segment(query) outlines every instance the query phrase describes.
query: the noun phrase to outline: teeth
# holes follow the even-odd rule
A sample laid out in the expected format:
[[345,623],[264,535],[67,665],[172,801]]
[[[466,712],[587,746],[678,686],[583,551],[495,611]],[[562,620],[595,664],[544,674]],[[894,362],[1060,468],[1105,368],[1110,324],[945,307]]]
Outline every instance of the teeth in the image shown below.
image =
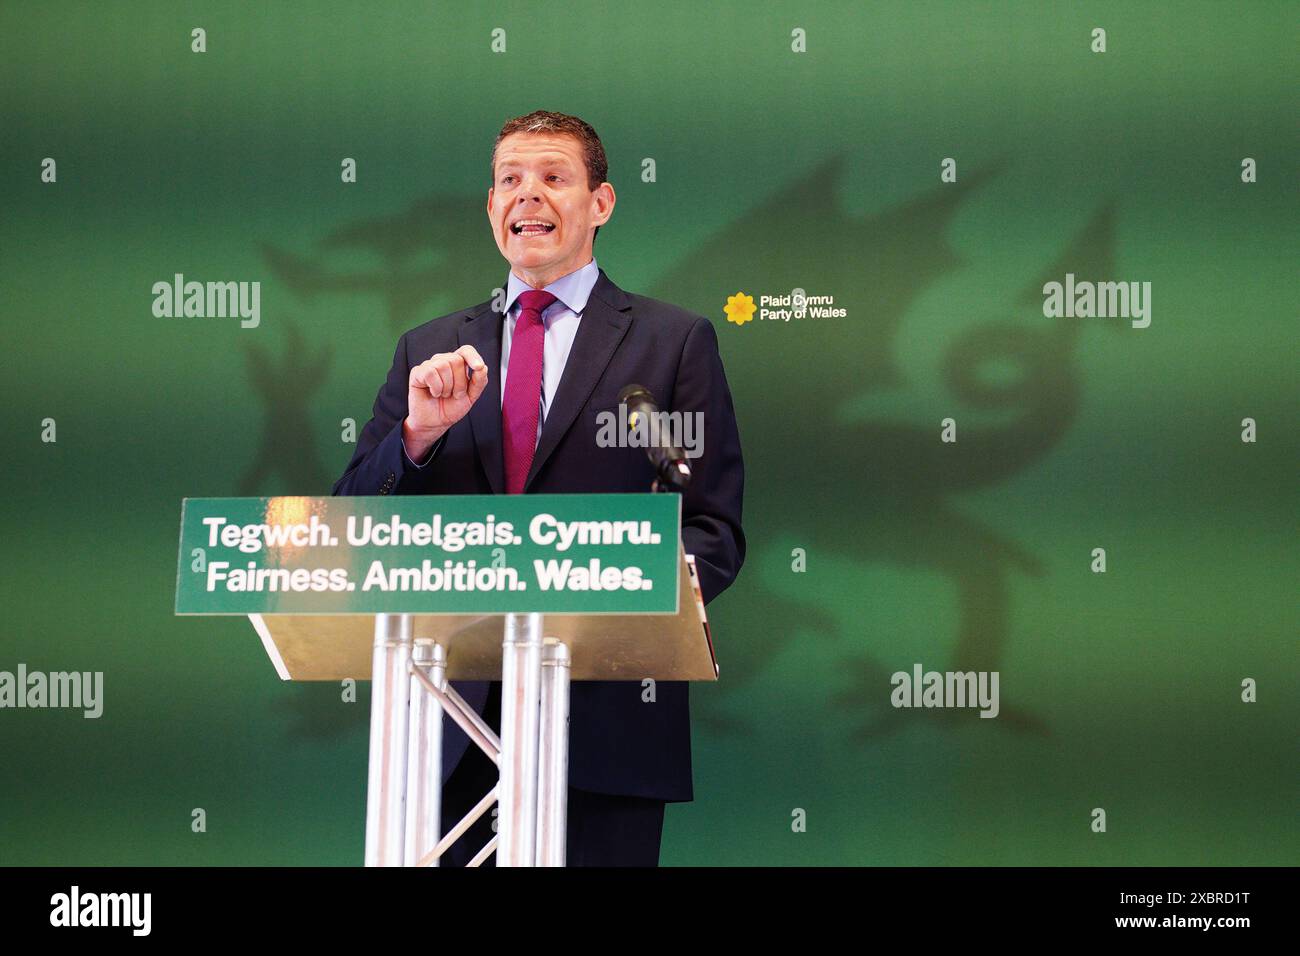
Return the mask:
[[518,234],[525,228],[534,227],[545,230],[554,229],[554,224],[539,220],[524,220],[514,223],[511,227],[512,231]]

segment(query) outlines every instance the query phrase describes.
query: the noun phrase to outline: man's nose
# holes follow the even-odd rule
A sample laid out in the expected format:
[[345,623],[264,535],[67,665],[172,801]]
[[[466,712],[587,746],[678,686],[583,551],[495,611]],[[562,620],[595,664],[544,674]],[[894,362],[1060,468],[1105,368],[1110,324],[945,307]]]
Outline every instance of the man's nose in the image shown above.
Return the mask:
[[518,194],[518,201],[521,205],[530,201],[540,201],[541,195],[541,178],[533,174],[528,174],[522,178]]

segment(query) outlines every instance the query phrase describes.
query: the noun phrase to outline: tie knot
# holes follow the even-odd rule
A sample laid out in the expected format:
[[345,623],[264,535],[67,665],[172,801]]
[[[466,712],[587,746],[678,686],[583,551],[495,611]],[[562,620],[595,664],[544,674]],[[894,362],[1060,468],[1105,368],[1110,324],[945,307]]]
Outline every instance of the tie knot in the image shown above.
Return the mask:
[[545,290],[528,290],[520,294],[519,299],[521,306],[521,318],[523,313],[531,312],[540,317],[541,312],[557,300],[555,295]]

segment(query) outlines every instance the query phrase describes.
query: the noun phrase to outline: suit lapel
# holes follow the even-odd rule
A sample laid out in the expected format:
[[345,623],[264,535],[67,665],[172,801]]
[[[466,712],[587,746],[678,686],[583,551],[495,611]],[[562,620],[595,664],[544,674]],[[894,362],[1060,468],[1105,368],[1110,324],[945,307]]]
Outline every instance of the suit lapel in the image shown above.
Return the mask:
[[501,494],[504,490],[504,471],[501,429],[501,398],[500,365],[503,319],[500,313],[493,310],[490,302],[481,306],[461,328],[458,338],[461,345],[470,344],[477,350],[487,367],[489,379],[487,388],[471,408],[468,417],[476,448],[494,494]]
[[[631,319],[626,313],[632,300],[607,277],[603,269],[598,269],[598,277],[586,304],[552,406],[548,411],[524,489],[526,493],[533,481],[585,405],[629,327]],[[500,397],[497,401],[497,454],[500,461]],[[484,403],[481,397],[475,404],[475,410]],[[503,473],[503,465],[498,464],[498,471]]]

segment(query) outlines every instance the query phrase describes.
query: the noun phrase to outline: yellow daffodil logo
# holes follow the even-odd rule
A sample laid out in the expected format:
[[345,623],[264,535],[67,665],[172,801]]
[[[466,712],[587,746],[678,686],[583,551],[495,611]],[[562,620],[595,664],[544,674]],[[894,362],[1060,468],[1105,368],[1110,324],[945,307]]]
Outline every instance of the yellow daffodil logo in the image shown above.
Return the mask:
[[739,291],[736,295],[728,297],[724,311],[726,312],[728,321],[740,325],[752,320],[755,309],[753,298]]

